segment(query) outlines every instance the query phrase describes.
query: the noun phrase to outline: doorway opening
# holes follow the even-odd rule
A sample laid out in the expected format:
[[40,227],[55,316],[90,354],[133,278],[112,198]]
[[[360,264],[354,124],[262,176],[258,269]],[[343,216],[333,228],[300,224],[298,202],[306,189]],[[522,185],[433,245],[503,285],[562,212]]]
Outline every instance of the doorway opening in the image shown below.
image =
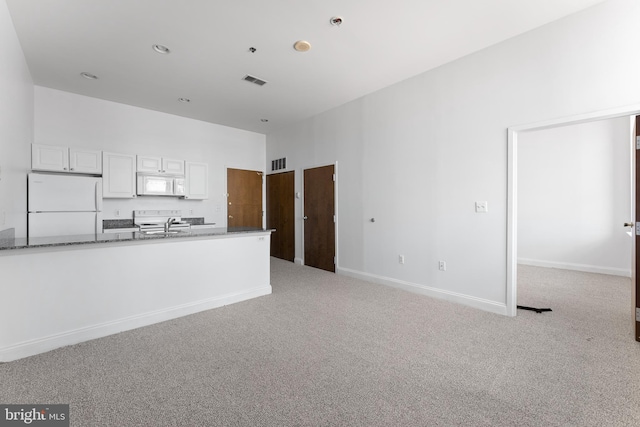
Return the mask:
[[587,307],[600,307],[609,316],[626,315],[630,282],[633,240],[626,224],[633,218],[631,207],[631,158],[630,117],[622,117],[520,133],[519,139],[518,166],[518,306],[557,309],[579,320],[589,316]]
[[[516,317],[517,307],[517,287],[518,237],[518,139],[525,132],[555,128],[563,126],[585,123],[601,120],[634,116],[640,113],[640,106],[623,107],[623,108],[564,118],[508,128],[508,200],[507,223],[507,290],[506,295],[507,315]],[[631,266],[634,282],[631,289],[636,289],[635,278],[635,258]],[[632,202],[632,212],[636,215],[635,198]],[[635,294],[631,305],[635,306]],[[635,193],[635,186],[632,182],[633,193]]]

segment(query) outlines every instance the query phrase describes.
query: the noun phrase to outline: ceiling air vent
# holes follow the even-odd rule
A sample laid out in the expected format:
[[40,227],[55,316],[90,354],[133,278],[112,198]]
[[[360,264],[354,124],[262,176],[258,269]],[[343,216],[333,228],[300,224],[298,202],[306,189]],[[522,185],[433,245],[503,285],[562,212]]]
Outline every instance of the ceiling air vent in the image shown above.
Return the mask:
[[267,83],[267,82],[256,77],[250,75],[246,75],[243,79],[243,80],[262,86]]

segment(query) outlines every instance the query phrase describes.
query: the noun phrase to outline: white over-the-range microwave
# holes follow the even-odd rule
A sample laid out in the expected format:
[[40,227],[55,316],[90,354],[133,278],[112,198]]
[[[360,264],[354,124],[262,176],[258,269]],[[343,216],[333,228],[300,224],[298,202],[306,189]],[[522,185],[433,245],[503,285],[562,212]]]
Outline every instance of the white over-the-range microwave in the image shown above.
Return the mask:
[[155,174],[137,173],[137,195],[158,196],[164,196],[185,197],[185,180],[184,176],[154,175]]

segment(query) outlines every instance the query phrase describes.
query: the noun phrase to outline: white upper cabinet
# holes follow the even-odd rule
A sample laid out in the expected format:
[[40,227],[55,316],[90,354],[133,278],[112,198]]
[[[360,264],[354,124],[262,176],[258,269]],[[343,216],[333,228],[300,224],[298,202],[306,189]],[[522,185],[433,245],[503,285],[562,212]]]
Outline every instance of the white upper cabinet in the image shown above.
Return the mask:
[[103,198],[136,198],[136,156],[124,154],[103,152]]
[[185,195],[185,199],[203,200],[208,198],[208,165],[204,163],[189,162],[185,162],[186,167],[185,184],[186,188]]
[[162,173],[162,157],[143,156],[137,155],[137,172],[141,172]]
[[68,172],[69,166],[68,147],[54,146],[49,146],[36,144],[32,144],[32,170],[44,170],[53,171]]
[[59,146],[53,146],[37,144],[32,144],[32,170],[37,170],[76,173],[98,174],[102,174],[102,152],[95,150],[78,149]]
[[159,173],[175,175],[185,175],[185,162],[182,160],[173,159],[150,156],[139,156],[137,158],[137,172]]
[[163,173],[175,175],[185,175],[185,160],[180,160],[164,158],[162,160],[162,165]]
[[69,148],[69,168],[70,172],[81,173],[102,174],[102,151],[84,150]]

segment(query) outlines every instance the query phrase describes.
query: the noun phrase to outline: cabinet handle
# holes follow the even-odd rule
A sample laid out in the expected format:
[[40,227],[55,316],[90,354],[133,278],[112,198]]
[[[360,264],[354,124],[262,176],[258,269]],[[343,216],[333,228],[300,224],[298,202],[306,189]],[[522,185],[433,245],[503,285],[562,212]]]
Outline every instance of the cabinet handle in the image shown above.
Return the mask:
[[73,171],[74,169],[75,168],[70,168],[70,171]]
[[67,170],[66,166],[65,168],[64,166],[63,170]]

